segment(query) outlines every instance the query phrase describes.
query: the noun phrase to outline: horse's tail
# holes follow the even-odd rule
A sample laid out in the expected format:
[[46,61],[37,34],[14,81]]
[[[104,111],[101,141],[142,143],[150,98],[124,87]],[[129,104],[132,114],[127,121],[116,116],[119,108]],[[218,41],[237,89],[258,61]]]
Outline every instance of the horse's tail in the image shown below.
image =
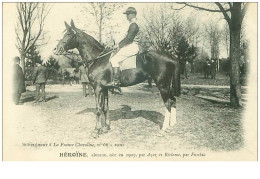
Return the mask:
[[181,90],[180,75],[180,67],[179,62],[175,61],[174,62],[174,66],[173,73],[171,81],[171,88],[170,86],[173,96],[175,96],[179,97],[181,94]]

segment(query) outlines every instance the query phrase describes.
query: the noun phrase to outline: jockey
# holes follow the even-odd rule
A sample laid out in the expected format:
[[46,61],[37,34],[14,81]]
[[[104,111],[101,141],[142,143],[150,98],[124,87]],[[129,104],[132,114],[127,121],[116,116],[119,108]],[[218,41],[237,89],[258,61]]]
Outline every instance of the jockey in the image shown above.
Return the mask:
[[120,72],[119,63],[119,62],[123,61],[129,57],[130,57],[138,53],[139,49],[138,44],[141,39],[141,34],[139,26],[136,18],[137,12],[135,8],[134,7],[130,7],[122,14],[126,14],[127,19],[130,23],[128,31],[124,39],[120,41],[120,43],[116,46],[119,50],[110,60],[113,70],[113,80],[111,85],[110,83],[110,86],[119,87]]

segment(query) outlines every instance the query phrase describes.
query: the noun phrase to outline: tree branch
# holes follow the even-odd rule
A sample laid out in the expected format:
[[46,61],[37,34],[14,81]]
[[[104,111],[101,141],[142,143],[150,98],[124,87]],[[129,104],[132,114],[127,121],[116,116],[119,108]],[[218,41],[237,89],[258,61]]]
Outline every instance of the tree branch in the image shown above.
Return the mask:
[[180,8],[176,8],[178,9],[172,7],[171,5],[171,8],[173,10],[181,10],[187,6],[185,3],[184,6]]
[[[21,25],[22,29],[24,31],[23,18],[22,18],[22,15],[21,12],[22,10],[21,10],[21,7],[19,7],[19,4],[17,5],[18,18]],[[21,5],[20,5],[21,6]]]
[[[179,4],[183,4],[190,7],[200,10],[203,10],[211,12],[223,12],[221,10],[217,10],[205,8],[197,6],[192,5],[184,2],[182,3],[180,3],[176,2]],[[230,11],[230,9],[226,9],[226,10],[223,11],[226,12]]]
[[227,20],[228,24],[230,24],[231,20],[231,18],[229,17],[227,13],[223,7],[219,2],[215,2],[215,3],[219,8],[223,14],[225,19]]
[[31,35],[31,28],[28,33],[27,44],[24,49],[26,51],[28,49],[30,42],[31,40],[32,42]]
[[228,4],[230,8],[231,10],[233,6],[231,2],[228,2]]
[[21,47],[21,43],[22,43],[17,31],[17,28],[15,31],[17,38],[17,43],[18,41],[17,45],[19,46],[19,50]]

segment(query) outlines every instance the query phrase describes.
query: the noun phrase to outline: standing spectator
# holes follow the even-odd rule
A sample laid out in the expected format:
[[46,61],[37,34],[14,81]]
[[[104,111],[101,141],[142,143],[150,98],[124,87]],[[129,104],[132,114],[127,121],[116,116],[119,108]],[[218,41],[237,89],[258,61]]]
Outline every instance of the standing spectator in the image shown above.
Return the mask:
[[37,85],[36,86],[36,97],[35,101],[36,103],[41,102],[46,102],[45,95],[45,86],[47,79],[47,71],[46,67],[42,66],[41,62],[36,62],[36,68],[34,69],[33,78],[33,84]]
[[185,78],[188,79],[191,69],[191,66],[189,62],[187,60],[185,66],[184,70]]
[[[88,75],[87,77],[88,70],[83,64],[82,62],[78,64],[80,65],[79,69],[81,82],[83,86],[83,95],[85,98],[88,94],[91,95],[92,95],[92,87],[89,82]],[[88,91],[89,91],[87,95],[86,92],[86,87],[88,84]]]
[[78,67],[73,71],[74,75],[74,79],[76,84],[79,84],[79,80],[80,76],[79,68]]
[[205,61],[203,66],[204,72],[204,79],[208,79],[209,77],[210,74],[211,76],[211,63],[210,59],[206,59],[206,61]]
[[18,57],[16,57],[12,60],[14,60],[13,73],[13,99],[15,104],[18,105],[20,104],[20,98],[22,93],[26,92],[25,83],[25,79],[24,74],[22,70],[22,69],[19,64],[20,64],[20,58]]
[[73,76],[71,76],[69,71],[66,69],[64,69],[63,73],[62,71],[63,81],[63,85],[67,82],[65,81],[69,81],[70,86],[72,86],[73,78]]
[[215,79],[216,75],[216,62],[217,60],[212,59],[211,62],[211,79]]

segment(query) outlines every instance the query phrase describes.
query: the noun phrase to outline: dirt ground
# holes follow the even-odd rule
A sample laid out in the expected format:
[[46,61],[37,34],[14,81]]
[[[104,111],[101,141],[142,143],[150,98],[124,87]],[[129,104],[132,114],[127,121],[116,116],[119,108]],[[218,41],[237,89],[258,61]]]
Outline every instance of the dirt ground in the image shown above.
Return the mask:
[[79,141],[82,143],[95,142],[118,144],[128,149],[149,150],[155,150],[159,148],[167,149],[172,151],[182,149],[188,150],[193,149],[200,149],[214,151],[227,151],[240,149],[243,145],[243,120],[241,116],[242,109],[234,109],[222,104],[217,104],[197,98],[193,96],[183,95],[177,99],[177,124],[172,128],[172,132],[163,137],[159,137],[155,136],[162,124],[165,110],[164,105],[159,95],[157,88],[148,89],[146,84],[140,84],[135,86],[123,88],[123,95],[109,95],[110,105],[111,130],[106,134],[102,134],[98,139],[93,139],[89,137],[95,126],[95,100],[93,96],[83,97],[81,85],[66,86],[58,85],[47,85],[46,90],[47,102],[37,104],[33,103],[35,92],[33,86],[27,87],[28,91],[22,96],[23,105],[19,106],[20,110],[26,111],[26,119],[22,118],[18,120],[17,130],[19,134],[20,141],[24,143],[37,142],[45,143],[53,142],[74,143]]

